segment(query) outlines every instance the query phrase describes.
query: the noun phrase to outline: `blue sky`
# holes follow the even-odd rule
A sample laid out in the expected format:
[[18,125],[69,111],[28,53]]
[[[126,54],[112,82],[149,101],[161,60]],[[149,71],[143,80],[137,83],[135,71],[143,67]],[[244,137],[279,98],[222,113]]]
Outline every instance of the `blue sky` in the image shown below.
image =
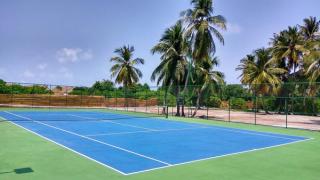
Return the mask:
[[[134,45],[136,50],[135,56],[145,58],[146,64],[140,67],[144,75],[141,81],[152,85],[156,84],[150,81],[150,76],[154,68],[160,61],[158,55],[152,55],[150,51],[151,47],[156,44],[165,29],[175,23],[181,11],[191,7],[190,0],[58,0],[0,0],[0,78],[8,81],[79,85],[90,85],[97,80],[110,79],[109,70],[111,66],[109,60],[113,55],[114,49],[127,44]],[[217,69],[225,73],[227,83],[239,83],[239,72],[234,71],[240,59],[257,48],[267,46],[272,34],[292,25],[301,24],[303,18],[310,16],[320,17],[320,0],[214,0],[215,13],[225,16],[228,22],[228,31],[224,32],[225,42],[224,46],[219,45],[216,54],[220,59],[220,65]]]

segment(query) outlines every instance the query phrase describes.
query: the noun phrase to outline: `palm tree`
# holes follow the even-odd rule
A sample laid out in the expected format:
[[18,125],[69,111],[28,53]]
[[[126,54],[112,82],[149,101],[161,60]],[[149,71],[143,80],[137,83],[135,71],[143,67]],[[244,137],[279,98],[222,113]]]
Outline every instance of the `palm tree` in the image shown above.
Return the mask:
[[311,17],[307,18],[306,18],[302,21],[305,23],[301,26],[300,24],[299,27],[301,32],[304,38],[304,39],[309,40],[315,40],[316,38],[316,33],[319,31],[320,21],[317,20],[316,17],[309,16]]
[[[192,8],[185,11],[181,12],[182,21],[186,23],[186,30],[185,34],[186,38],[190,41],[191,60],[192,61],[188,63],[195,66],[196,71],[201,72],[200,69],[209,70],[200,66],[205,64],[204,62],[213,57],[216,51],[216,47],[215,43],[214,38],[217,38],[220,43],[224,44],[224,39],[222,35],[217,29],[226,30],[226,20],[223,16],[219,15],[213,15],[213,0],[191,0]],[[185,84],[184,93],[186,93],[188,81],[189,75]],[[199,78],[203,78],[204,76],[198,74]],[[190,65],[188,72],[191,72]],[[201,93],[205,92],[199,90],[200,94]]]
[[124,88],[125,89],[126,89],[139,81],[139,78],[143,77],[142,76],[142,72],[137,68],[135,66],[140,64],[144,64],[144,59],[140,58],[137,58],[133,59],[134,46],[124,46],[120,48],[117,48],[114,52],[119,56],[113,57],[109,61],[116,63],[110,68],[111,73],[111,77],[115,77],[115,82],[119,84],[123,84]]
[[311,42],[310,43],[308,47],[309,47],[309,53],[304,55],[305,67],[305,74],[308,78],[311,84],[314,82],[319,82],[320,74],[320,69],[319,71],[320,63],[320,40],[316,40]]
[[[288,70],[281,68],[277,67],[275,63],[271,60],[272,56],[270,54],[270,50],[262,48],[254,51],[253,55],[247,55],[246,58],[241,60],[241,64],[235,69],[242,72],[240,76],[242,84],[247,84],[254,93],[259,96],[269,94],[273,94],[277,93],[277,90],[281,82],[280,75],[285,74]],[[268,113],[266,109],[266,113]]]
[[319,70],[320,58],[320,40],[318,36],[317,37],[317,33],[319,33],[320,25],[320,21],[317,20],[316,17],[308,17],[310,18],[305,18],[303,21],[303,26],[299,25],[300,31],[305,41],[305,46],[307,51],[304,54],[304,64],[305,74],[310,82],[308,90],[307,89],[309,95],[314,96],[318,89],[316,84],[314,82],[320,81],[319,80],[320,74]]
[[182,12],[181,15],[187,27],[186,32],[186,36],[191,40],[192,52],[193,59],[196,61],[202,61],[214,54],[216,50],[216,46],[214,40],[214,36],[224,45],[224,39],[222,35],[217,28],[224,30],[226,30],[226,20],[223,16],[219,15],[213,15],[213,4],[212,0],[191,0],[191,4],[193,5],[193,8]]
[[[158,44],[154,46],[151,50],[153,54],[157,53],[161,55],[160,59],[162,59],[160,63],[152,73],[151,80],[155,81],[157,77],[157,82],[158,86],[161,82],[165,90],[164,107],[166,104],[167,94],[169,86],[176,86],[176,95],[179,96],[181,90],[180,87],[185,80],[187,72],[187,67],[188,63],[187,62],[186,55],[188,51],[188,43],[184,37],[184,29],[181,22],[179,20],[175,25],[167,29],[162,36]],[[177,116],[180,116],[180,107],[178,101],[179,98],[177,98]]]
[[319,82],[320,80],[320,58],[319,58],[313,62],[308,68],[306,74],[309,75],[309,78],[311,82]]
[[288,74],[292,68],[293,70],[293,76],[295,80],[296,74],[296,69],[302,65],[303,63],[303,54],[306,50],[304,46],[306,44],[305,43],[297,27],[288,27],[288,30],[283,30],[285,31],[280,32],[280,34],[275,34],[273,39],[272,40],[272,54],[275,61],[284,61],[287,66]]
[[200,86],[196,86],[194,91],[195,91],[197,97],[196,102],[196,108],[193,114],[192,113],[193,118],[196,114],[198,109],[200,109],[200,102],[202,98],[204,92],[211,92],[219,86],[219,85],[224,84],[224,75],[223,73],[219,71],[215,71],[213,67],[218,66],[219,62],[218,58],[216,57],[212,57],[214,58],[208,58],[204,61],[203,61],[201,65],[195,67],[194,82],[194,84],[203,84]]

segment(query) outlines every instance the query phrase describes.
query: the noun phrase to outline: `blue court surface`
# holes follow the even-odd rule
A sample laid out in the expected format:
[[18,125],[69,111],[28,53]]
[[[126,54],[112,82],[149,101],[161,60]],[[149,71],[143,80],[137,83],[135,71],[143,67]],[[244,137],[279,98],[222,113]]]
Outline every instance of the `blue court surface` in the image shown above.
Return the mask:
[[17,125],[63,147],[125,175],[135,174],[136,173],[184,164],[202,160],[268,148],[306,140],[308,138],[302,137],[252,131],[208,125],[193,123],[189,123],[158,118],[139,118],[129,115],[105,112],[81,111],[1,111],[0,116]]

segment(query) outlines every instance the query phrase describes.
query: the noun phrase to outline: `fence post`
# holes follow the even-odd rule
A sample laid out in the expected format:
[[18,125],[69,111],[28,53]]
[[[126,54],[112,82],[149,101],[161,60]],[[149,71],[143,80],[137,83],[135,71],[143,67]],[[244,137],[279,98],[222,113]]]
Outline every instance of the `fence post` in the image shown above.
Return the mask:
[[312,116],[316,116],[317,114],[315,110],[315,99],[316,101],[315,97],[312,97]]
[[166,105],[165,109],[166,108],[165,112],[166,110],[165,115],[166,113],[166,118],[168,118],[168,112],[169,114],[168,109],[169,107]]
[[287,128],[288,120],[288,104],[286,96],[285,99],[285,108],[286,114],[286,118],[285,125],[286,123],[285,127]]
[[81,89],[80,94],[80,107],[82,107],[83,101],[83,91]]
[[123,87],[123,90],[124,94],[123,92],[124,96],[124,101],[123,110],[126,111],[127,111],[127,91],[126,87]]
[[65,88],[65,98],[66,96],[65,101],[65,106],[67,106],[67,97],[68,99],[67,94],[67,85]]
[[146,108],[145,111],[147,114],[147,105],[148,107],[147,102],[147,90],[145,90],[145,104]]
[[171,112],[172,116],[174,115],[173,108],[174,110],[173,106],[171,107],[172,113]]
[[206,100],[207,98],[206,103],[207,109],[206,107],[207,112],[205,113],[207,113],[206,118],[208,121],[209,117],[209,113],[208,115],[209,111],[209,103],[208,105],[209,100],[207,99],[209,99],[208,94],[207,95]]
[[34,85],[32,85],[31,98],[31,102],[32,106],[31,106],[33,109],[34,105],[34,96],[35,98],[34,93]]
[[48,105],[50,110],[51,104],[51,96],[53,92],[52,90],[52,86],[50,83],[49,88],[49,104]]
[[117,98],[117,90],[116,88],[115,94],[116,102],[115,106],[115,110],[117,110],[117,103],[118,105]]
[[254,99],[255,97],[255,102],[254,115],[255,115],[254,119],[254,123],[256,126],[257,122],[256,124],[257,119],[256,121],[257,111],[257,97],[255,94]]
[[108,97],[109,92],[107,91],[105,91],[105,98],[106,108],[109,109],[109,95]]
[[159,103],[160,93],[158,89],[157,92],[157,100],[156,98],[157,102],[157,106],[158,116],[160,114],[159,109]]
[[134,112],[136,112],[137,104],[137,92],[135,92],[134,95]]
[[11,85],[11,103],[13,106],[14,102],[13,91],[13,82]]
[[229,97],[228,104],[228,121],[231,122],[231,116],[230,118],[231,114],[231,97]]
[[103,93],[101,94],[100,95],[101,99],[100,100],[100,107],[103,107],[103,103],[105,98],[104,97]]

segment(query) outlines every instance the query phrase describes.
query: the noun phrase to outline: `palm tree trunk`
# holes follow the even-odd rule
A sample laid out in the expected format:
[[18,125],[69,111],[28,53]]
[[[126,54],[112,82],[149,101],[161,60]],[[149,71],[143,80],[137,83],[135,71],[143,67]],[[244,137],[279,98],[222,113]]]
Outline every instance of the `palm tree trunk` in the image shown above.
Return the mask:
[[184,96],[183,98],[181,108],[181,116],[185,117],[183,116],[185,116],[184,107],[185,107],[184,104],[185,100],[184,102]]
[[180,116],[180,101],[179,103],[180,99],[180,87],[178,84],[177,96],[176,101],[177,109],[176,116]]
[[200,89],[198,92],[198,96],[196,102],[196,107],[193,114],[192,115],[193,118],[197,113],[197,110],[200,109],[200,101],[202,92]]
[[167,107],[166,109],[167,103],[167,89],[166,87],[165,91],[163,103],[162,114],[165,114],[169,112],[166,112]]
[[188,88],[187,90],[189,79],[190,73],[191,69],[190,71],[191,67],[190,69],[191,65],[191,63],[189,63],[188,68],[187,76],[184,87],[183,92],[183,96],[182,111],[182,116],[185,116],[184,109],[185,97],[185,93],[186,95]]

